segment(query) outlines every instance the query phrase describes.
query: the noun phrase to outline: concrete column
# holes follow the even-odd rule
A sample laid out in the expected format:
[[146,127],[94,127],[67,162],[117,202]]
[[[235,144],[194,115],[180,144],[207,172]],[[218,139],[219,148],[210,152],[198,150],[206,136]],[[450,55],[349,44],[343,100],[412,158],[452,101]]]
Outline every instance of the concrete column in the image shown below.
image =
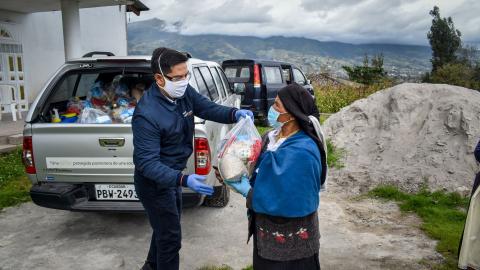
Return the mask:
[[81,36],[80,23],[79,8],[79,4],[77,0],[61,0],[61,8],[62,18],[63,34],[65,55],[65,59],[68,60],[73,58],[77,58],[82,56]]

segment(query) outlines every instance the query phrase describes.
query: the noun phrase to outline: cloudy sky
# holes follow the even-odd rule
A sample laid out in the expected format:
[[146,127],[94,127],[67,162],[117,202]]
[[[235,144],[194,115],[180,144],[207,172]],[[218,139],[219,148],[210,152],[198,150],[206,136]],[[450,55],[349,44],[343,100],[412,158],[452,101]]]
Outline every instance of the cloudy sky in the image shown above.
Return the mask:
[[462,33],[464,42],[480,44],[480,0],[316,0],[201,0],[140,0],[152,10],[144,13],[140,17],[130,16],[130,22],[157,17],[170,23],[182,22],[181,30],[182,34],[215,34],[248,35],[263,37],[275,35],[307,37],[324,41],[338,41],[354,43],[394,43],[428,45],[426,35],[431,24],[431,18],[428,13],[435,4],[439,6],[442,17],[452,16],[456,26]]

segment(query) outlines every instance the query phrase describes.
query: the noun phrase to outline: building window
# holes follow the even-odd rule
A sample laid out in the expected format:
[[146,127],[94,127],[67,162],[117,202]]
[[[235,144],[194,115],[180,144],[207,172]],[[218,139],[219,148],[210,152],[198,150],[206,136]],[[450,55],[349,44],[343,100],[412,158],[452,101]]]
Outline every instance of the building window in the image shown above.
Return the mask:
[[0,37],[3,38],[11,39],[12,37],[10,33],[4,29],[0,29]]
[[22,57],[21,56],[17,56],[17,63],[18,71],[21,72],[23,71]]
[[20,100],[25,100],[25,92],[24,85],[20,85]]
[[14,65],[14,60],[13,56],[8,56],[9,69],[12,73],[15,69],[13,68],[15,68]]

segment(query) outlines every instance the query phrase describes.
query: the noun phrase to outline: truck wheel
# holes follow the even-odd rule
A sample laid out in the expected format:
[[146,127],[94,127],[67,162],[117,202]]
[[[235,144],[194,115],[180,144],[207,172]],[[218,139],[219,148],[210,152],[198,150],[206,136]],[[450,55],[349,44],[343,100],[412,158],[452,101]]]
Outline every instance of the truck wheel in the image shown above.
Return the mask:
[[230,195],[230,189],[225,185],[221,185],[223,186],[214,186],[214,191],[213,195],[209,197],[205,197],[204,202],[204,206],[211,207],[221,208],[227,206],[229,201]]

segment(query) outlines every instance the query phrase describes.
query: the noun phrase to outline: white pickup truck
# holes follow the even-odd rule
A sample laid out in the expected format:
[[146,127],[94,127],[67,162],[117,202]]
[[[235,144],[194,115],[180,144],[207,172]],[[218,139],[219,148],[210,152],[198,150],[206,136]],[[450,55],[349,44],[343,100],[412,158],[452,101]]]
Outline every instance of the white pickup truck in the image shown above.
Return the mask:
[[[94,57],[89,55],[82,58],[66,62],[47,83],[34,102],[27,116],[24,130],[23,157],[27,174],[33,185],[30,193],[34,203],[44,207],[76,211],[144,211],[136,196],[133,183],[134,166],[132,161],[133,149],[131,123],[81,123],[55,120],[55,111],[65,112],[69,100],[75,99],[79,101],[86,100],[93,86],[100,78],[115,81],[123,81],[131,85],[141,83],[146,89],[154,82],[150,66],[150,57],[135,56],[121,57],[110,56]],[[195,206],[203,203],[208,206],[224,207],[229,202],[229,190],[218,182],[211,167],[216,164],[216,148],[220,139],[230,130],[231,126],[195,118],[194,151],[189,159],[185,173],[190,174],[194,173],[207,175],[207,183],[215,186],[214,196],[207,198],[196,194],[189,189],[183,189],[184,206]],[[240,96],[234,93],[221,67],[216,63],[189,58],[188,67],[192,75],[190,83],[195,89],[215,102],[227,106],[240,107]]]

